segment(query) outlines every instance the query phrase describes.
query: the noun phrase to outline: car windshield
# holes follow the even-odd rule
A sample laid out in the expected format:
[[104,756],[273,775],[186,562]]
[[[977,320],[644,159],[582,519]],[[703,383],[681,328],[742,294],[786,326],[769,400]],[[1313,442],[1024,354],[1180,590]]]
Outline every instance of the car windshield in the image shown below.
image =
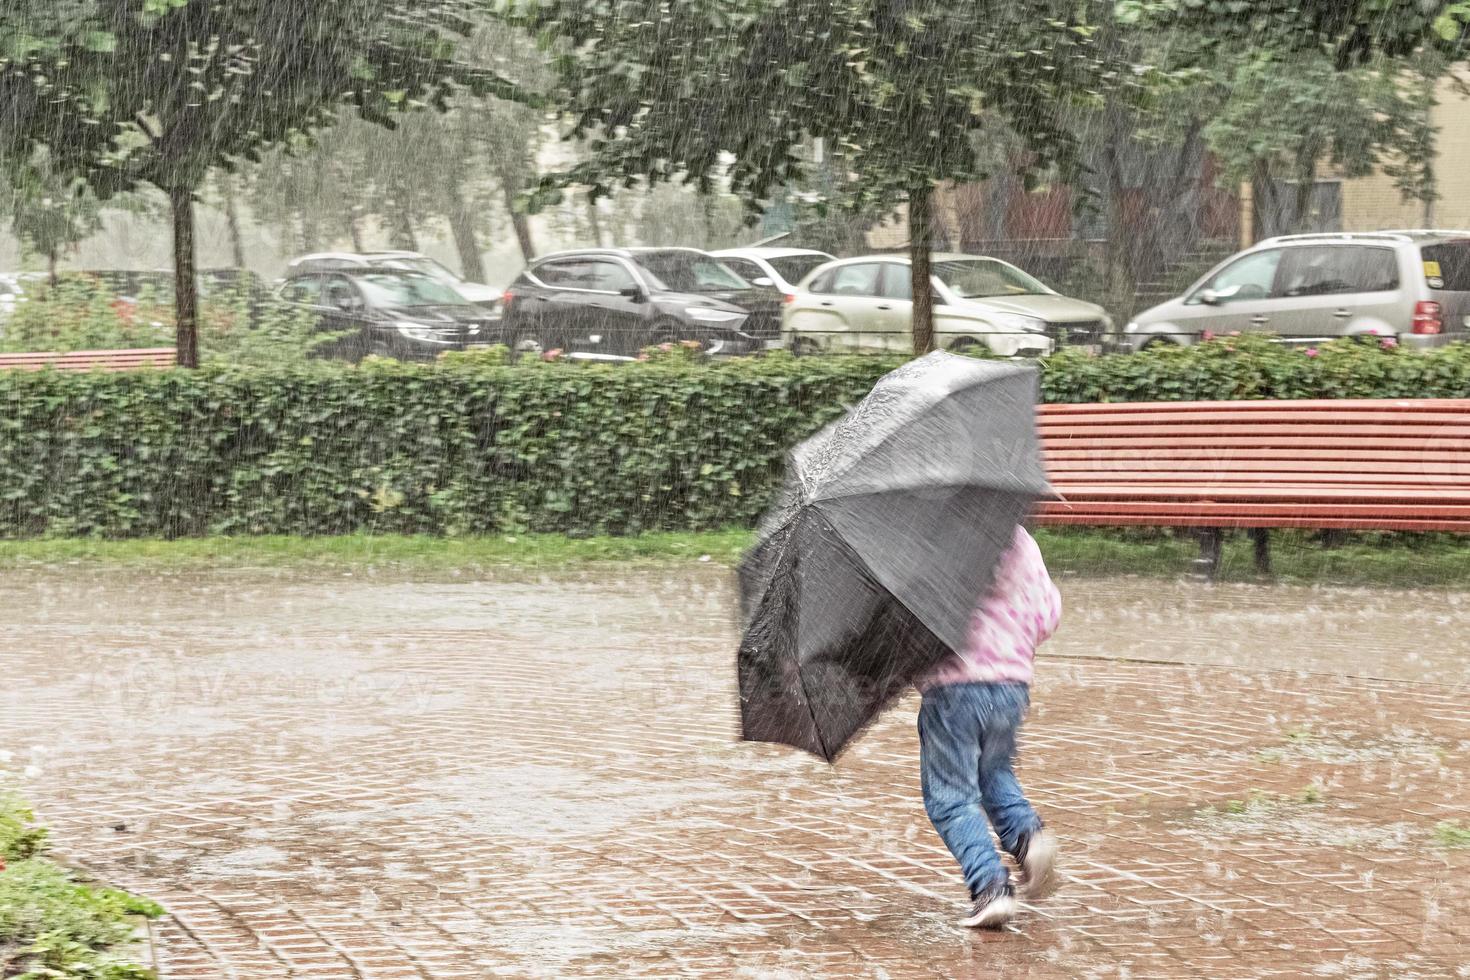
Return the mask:
[[940,261],[934,264],[934,274],[948,288],[962,298],[983,298],[1051,293],[1045,285],[1016,268],[994,259]]
[[751,288],[750,284],[714,257],[691,251],[644,252],[636,255],[636,261],[663,289],[676,292],[713,292]]
[[384,263],[389,264],[423,274],[441,282],[452,284],[461,280],[450,270],[435,260],[426,256],[418,257],[395,257]]
[[770,258],[767,261],[778,274],[789,283],[798,283],[815,268],[832,260],[833,257],[824,253],[809,255],[789,255]]
[[353,277],[364,293],[369,305],[377,307],[413,307],[439,305],[463,305],[469,302],[451,287],[426,275],[415,273],[361,273]]

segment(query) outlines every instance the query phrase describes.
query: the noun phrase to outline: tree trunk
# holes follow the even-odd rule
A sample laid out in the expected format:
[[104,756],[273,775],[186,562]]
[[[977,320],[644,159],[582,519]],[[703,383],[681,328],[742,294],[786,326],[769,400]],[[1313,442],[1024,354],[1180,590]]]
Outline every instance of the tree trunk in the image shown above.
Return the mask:
[[48,281],[50,286],[54,288],[58,283],[58,254],[57,249],[53,247],[47,251],[48,275]]
[[508,179],[503,175],[500,181],[504,198],[505,206],[509,215],[524,259],[528,262],[535,257],[535,248],[533,243],[529,221],[525,213],[517,207],[518,186],[514,180]]
[[449,205],[449,221],[458,254],[463,278],[471,282],[480,283],[485,282],[485,272],[475,229],[474,215],[464,197],[456,175],[446,182],[445,188],[446,198]]
[[234,175],[226,174],[221,177],[220,188],[223,201],[232,255],[234,268],[244,268],[246,264],[241,226],[236,199]]
[[605,247],[605,242],[601,219],[596,201],[589,196],[587,202],[587,213],[593,240],[598,247]]
[[912,294],[912,320],[913,350],[917,356],[934,350],[933,290],[932,277],[933,216],[932,210],[933,188],[929,185],[922,185],[911,190],[909,194],[909,215]]
[[1280,220],[1282,212],[1279,191],[1267,161],[1257,159],[1251,179],[1255,221],[1255,237],[1257,241],[1283,234]]
[[1105,263],[1108,303],[1115,313],[1126,309],[1130,315],[1136,309],[1139,284],[1133,237],[1134,232],[1126,206],[1126,188],[1120,156],[1119,138],[1115,135],[1110,137],[1103,155],[1105,174],[1105,204],[1108,242]]
[[192,188],[175,187],[168,190],[172,218],[175,278],[176,355],[179,367],[196,368],[199,363],[198,345],[196,259],[194,217]]
[[1297,184],[1295,196],[1292,230],[1295,234],[1309,231],[1307,224],[1311,216],[1311,212],[1316,173],[1316,154],[1311,149],[1303,148],[1300,152],[1298,162]]
[[355,252],[360,253],[365,251],[361,227],[361,216],[360,209],[355,205],[349,208],[346,217],[346,227]]

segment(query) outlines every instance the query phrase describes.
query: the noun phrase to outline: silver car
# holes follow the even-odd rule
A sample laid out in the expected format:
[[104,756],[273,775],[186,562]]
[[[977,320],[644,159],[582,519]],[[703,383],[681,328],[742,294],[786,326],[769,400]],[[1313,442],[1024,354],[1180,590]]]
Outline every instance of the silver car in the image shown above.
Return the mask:
[[817,250],[783,247],[757,246],[719,250],[711,253],[749,282],[757,286],[774,288],[784,293],[794,292],[796,284],[815,268],[834,259],[833,255]]
[[[1021,270],[997,259],[974,255],[940,253],[933,257],[935,344],[950,350],[985,348],[1000,356],[1037,356],[1051,353],[1060,343],[1099,346],[1112,325],[1102,306],[1060,295]],[[826,349],[870,349],[904,351],[912,350],[912,297],[910,260],[902,255],[879,255],[834,261],[815,269],[787,299],[783,315],[783,338],[795,352],[814,352]]]
[[1470,337],[1470,232],[1414,230],[1365,233],[1330,233],[1284,236],[1267,240],[1223,262],[1179,297],[1145,312],[1125,327],[1122,348],[1136,350],[1160,344],[1190,345],[1208,334],[1259,332],[1273,334],[1290,343],[1310,343],[1351,336],[1380,335],[1414,347],[1431,347]]

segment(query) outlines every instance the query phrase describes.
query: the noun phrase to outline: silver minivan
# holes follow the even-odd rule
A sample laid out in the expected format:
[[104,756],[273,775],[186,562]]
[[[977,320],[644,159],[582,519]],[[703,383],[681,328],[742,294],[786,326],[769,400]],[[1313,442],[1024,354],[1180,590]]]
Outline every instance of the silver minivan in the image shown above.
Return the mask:
[[1470,231],[1411,230],[1364,233],[1327,233],[1284,236],[1266,240],[1219,265],[1179,297],[1144,312],[1126,326],[1121,347],[1133,351],[1160,344],[1190,345],[1208,334],[1257,332],[1273,334],[1290,343],[1308,343],[1364,334],[1392,337],[1409,346],[1430,347],[1470,338]]

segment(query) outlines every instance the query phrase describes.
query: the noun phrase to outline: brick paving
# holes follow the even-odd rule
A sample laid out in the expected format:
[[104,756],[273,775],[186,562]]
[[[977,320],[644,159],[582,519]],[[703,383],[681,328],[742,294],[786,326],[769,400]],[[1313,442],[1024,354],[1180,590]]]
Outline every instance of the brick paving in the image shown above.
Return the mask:
[[612,583],[585,579],[418,583],[363,578],[315,583],[265,575],[140,582],[128,576],[8,578],[3,632],[10,694],[0,718],[0,747],[42,767],[28,787],[65,857],[170,909],[156,931],[162,976],[182,978],[472,978],[502,976],[1243,977],[1470,977],[1470,849],[1438,846],[1434,827],[1470,817],[1470,689],[1309,673],[1044,659],[1021,759],[1022,782],[1064,842],[1064,889],[997,934],[953,927],[963,894],[950,858],[926,822],[918,799],[913,699],[891,713],[835,768],[777,747],[736,743],[728,595],[716,575],[631,574]]

